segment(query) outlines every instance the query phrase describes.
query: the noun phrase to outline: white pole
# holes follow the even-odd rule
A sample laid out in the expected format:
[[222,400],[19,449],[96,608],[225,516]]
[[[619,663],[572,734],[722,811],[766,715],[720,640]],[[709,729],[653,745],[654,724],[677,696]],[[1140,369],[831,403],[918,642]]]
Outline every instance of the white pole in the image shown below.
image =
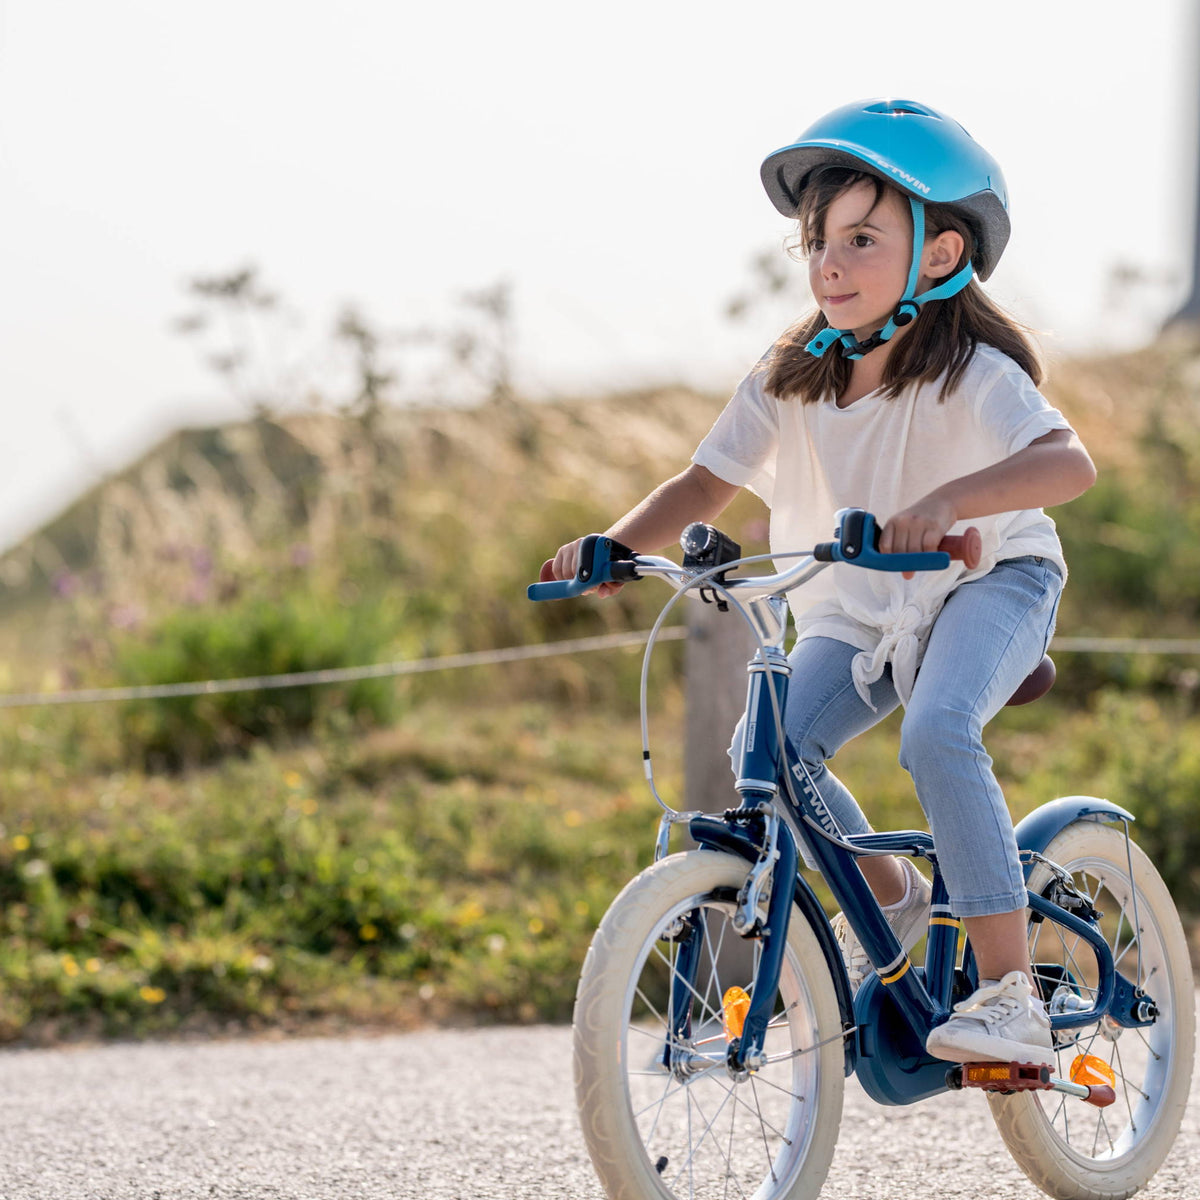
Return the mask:
[[1200,324],[1200,3],[1195,3],[1191,15],[1191,27],[1185,34],[1186,40],[1193,47],[1190,67],[1192,76],[1188,93],[1193,115],[1191,151],[1194,157],[1194,169],[1195,191],[1193,197],[1193,211],[1194,221],[1192,267],[1190,293],[1182,306],[1166,323],[1166,327],[1181,324]]

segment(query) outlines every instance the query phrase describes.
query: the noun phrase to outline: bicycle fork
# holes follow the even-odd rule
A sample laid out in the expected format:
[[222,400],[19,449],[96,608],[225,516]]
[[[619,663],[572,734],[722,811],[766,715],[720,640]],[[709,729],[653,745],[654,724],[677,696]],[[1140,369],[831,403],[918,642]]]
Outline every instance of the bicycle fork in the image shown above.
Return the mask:
[[[749,1004],[736,1031],[726,1022],[726,1065],[733,1074],[743,1074],[763,1065],[766,1033],[772,1017],[786,945],[798,862],[796,844],[788,827],[769,806],[727,810],[722,821],[697,821],[691,831],[701,846],[728,851],[730,835],[741,841],[752,837],[762,848],[739,893],[731,925],[742,938],[759,943],[757,961],[749,987]],[[706,1068],[714,1065],[711,1056],[698,1057],[690,1050],[695,1003],[709,1001],[696,984],[706,951],[715,979],[717,975],[716,951],[712,946],[703,911],[696,909],[665,934],[678,945],[672,976],[667,1040],[659,1060],[665,1068],[684,1076],[698,1064]],[[730,989],[716,999],[724,1013]],[[767,894],[765,918],[761,911],[761,898]],[[727,836],[721,836],[711,827],[719,824]]]
[[[787,940],[798,861],[795,839],[771,803],[778,791],[779,740],[775,715],[785,705],[790,667],[783,652],[775,646],[759,648],[750,664],[745,726],[736,788],[742,798],[741,808],[727,810],[722,821],[703,818],[693,821],[690,832],[701,846],[727,851],[733,849],[747,858],[748,841],[756,843],[757,855],[739,895],[732,923],[738,935],[759,942],[759,957],[750,987],[749,1006],[737,1031],[726,1022],[726,1064],[732,1074],[741,1075],[762,1065],[766,1032],[772,1017]],[[676,931],[669,931],[679,943],[671,989],[671,1005],[667,1042],[660,1061],[667,1068],[683,1074],[694,1057],[689,1049],[682,1057],[677,1050],[690,1044],[694,1004],[699,996],[696,981],[707,939],[703,912],[695,909]],[[767,896],[765,921],[761,914],[761,900]],[[717,998],[724,1013],[726,996]],[[702,1060],[711,1067],[712,1058]]]

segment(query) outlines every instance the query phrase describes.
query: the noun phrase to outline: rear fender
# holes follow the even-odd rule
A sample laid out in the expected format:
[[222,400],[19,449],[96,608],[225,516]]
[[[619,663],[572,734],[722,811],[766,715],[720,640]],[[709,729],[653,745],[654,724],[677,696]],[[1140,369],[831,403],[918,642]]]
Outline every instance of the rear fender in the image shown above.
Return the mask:
[[[1051,801],[1039,807],[1022,819],[1014,828],[1019,849],[1043,853],[1054,837],[1069,825],[1078,820],[1089,820],[1115,823],[1135,821],[1134,816],[1126,810],[1104,799],[1086,796],[1068,796]],[[1026,880],[1035,864],[1029,861],[1024,868]]]

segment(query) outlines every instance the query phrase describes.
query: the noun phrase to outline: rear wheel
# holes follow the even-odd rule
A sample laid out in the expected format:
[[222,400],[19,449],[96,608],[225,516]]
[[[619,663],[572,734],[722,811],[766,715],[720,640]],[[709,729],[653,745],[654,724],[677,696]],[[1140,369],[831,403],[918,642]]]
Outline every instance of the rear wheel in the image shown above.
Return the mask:
[[[992,1116],[1013,1157],[1037,1187],[1060,1200],[1118,1200],[1135,1192],[1154,1175],[1176,1139],[1189,1091],[1195,1040],[1193,980],[1185,934],[1168,890],[1144,852],[1127,841],[1122,827],[1080,820],[1058,833],[1043,855],[1069,872],[1076,886],[1102,914],[1098,925],[1111,949],[1117,969],[1129,981],[1144,988],[1159,1011],[1149,1026],[1124,1028],[1108,1017],[1089,1027],[1055,1032],[1056,1076],[1069,1079],[1073,1061],[1082,1054],[1101,1059],[1115,1075],[1115,1103],[1103,1109],[1054,1092],[1025,1092],[1010,1096],[989,1094]],[[1094,954],[1082,940],[1047,919],[1030,925],[1030,952],[1038,985],[1052,1012],[1090,1007],[1098,981]],[[1030,874],[1029,889],[1037,894],[1052,881],[1052,873],[1040,863]]]
[[[612,1200],[749,1197],[759,1200],[804,1200],[818,1196],[833,1154],[842,1110],[844,1059],[838,1004],[822,952],[805,917],[793,908],[776,1007],[766,1036],[764,1066],[737,1078],[724,1064],[729,1039],[722,1023],[722,1001],[735,986],[752,995],[758,942],[744,942],[732,929],[736,893],[748,873],[744,862],[726,854],[698,851],[666,858],[643,872],[618,896],[597,931],[584,966],[577,994],[574,1025],[575,1082],[582,1127],[597,1173]],[[683,972],[682,931],[689,927],[704,931],[695,978],[682,988],[692,1001],[692,1027],[687,1037],[672,1034],[672,985]],[[661,1064],[669,1041],[673,1067]]]

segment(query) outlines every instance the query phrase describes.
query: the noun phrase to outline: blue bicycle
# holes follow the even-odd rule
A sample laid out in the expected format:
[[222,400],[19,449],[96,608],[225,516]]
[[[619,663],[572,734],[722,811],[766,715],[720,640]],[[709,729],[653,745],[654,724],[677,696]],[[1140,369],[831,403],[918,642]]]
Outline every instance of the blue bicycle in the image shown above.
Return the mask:
[[[833,562],[884,570],[945,569],[947,553],[880,555],[874,518],[860,509],[841,513],[838,535],[778,574],[730,580],[729,572],[769,557],[741,558],[739,547],[708,525],[685,531],[683,566],[657,556],[636,555],[603,536],[586,539],[576,579],[531,585],[533,600],[579,595],[603,582],[659,576],[676,588],[649,641],[680,596],[702,594],[743,614],[760,643],[749,665],[745,744],[736,785],[741,802],[721,815],[676,811],[664,803],[655,861],[618,894],[595,934],[579,980],[574,1017],[575,1084],[582,1126],[595,1169],[612,1200],[752,1197],[761,1200],[816,1198],[829,1169],[841,1120],[844,1078],[854,1072],[869,1095],[883,1104],[909,1104],[959,1086],[985,1089],[999,1132],[1021,1168],[1047,1195],[1074,1200],[1113,1200],[1130,1195],[1152,1178],[1176,1139],[1189,1089],[1194,1049],[1193,984],[1185,935],[1169,893],[1149,860],[1129,838],[1130,814],[1107,800],[1075,795],[1048,802],[1020,822],[1016,832],[1027,874],[1030,947],[1036,982],[1051,1014],[1056,1062],[1053,1071],[992,1062],[954,1067],[925,1053],[925,1037],[977,983],[972,951],[950,906],[930,834],[911,830],[849,836],[839,829],[787,739],[781,722],[790,671],[783,648],[787,595]],[[895,939],[857,864],[860,856],[902,854],[927,865],[934,888],[923,965],[916,965]],[[876,968],[854,995],[830,923],[798,866],[798,835]],[[700,849],[668,855],[671,829],[684,822]]]

